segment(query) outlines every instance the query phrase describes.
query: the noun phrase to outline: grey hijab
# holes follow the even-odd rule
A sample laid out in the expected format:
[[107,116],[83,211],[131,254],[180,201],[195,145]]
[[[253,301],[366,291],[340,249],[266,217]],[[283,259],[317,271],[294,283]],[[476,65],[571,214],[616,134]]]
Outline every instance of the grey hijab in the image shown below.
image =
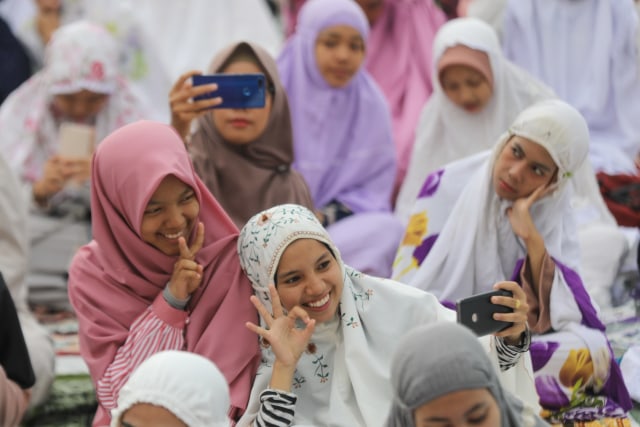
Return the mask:
[[386,427],[415,427],[413,412],[422,405],[451,392],[467,389],[485,388],[489,390],[497,402],[501,412],[501,427],[518,427],[527,425],[540,426],[549,426],[544,421],[530,412],[525,417],[523,403],[501,387],[497,373],[481,344],[472,332],[459,324],[446,322],[415,328],[403,338],[393,359],[391,370],[391,380],[394,391],[394,398]]

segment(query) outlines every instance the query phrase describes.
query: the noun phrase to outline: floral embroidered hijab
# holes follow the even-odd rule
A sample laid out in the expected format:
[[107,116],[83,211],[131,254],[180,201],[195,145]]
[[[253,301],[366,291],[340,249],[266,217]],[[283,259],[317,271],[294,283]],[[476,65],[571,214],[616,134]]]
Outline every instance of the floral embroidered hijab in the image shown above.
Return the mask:
[[[252,217],[242,230],[238,242],[238,251],[241,266],[251,281],[256,294],[269,311],[272,306],[267,286],[272,283],[282,254],[291,243],[299,239],[313,238],[329,246],[343,272],[343,291],[335,320],[317,324],[308,351],[303,354],[297,366],[292,389],[298,398],[294,423],[298,425],[378,425],[386,418],[392,399],[392,392],[389,380],[391,356],[401,335],[416,325],[454,319],[454,314],[440,305],[432,295],[389,280],[365,275],[344,264],[337,249],[327,233],[311,211],[299,205],[287,204],[273,207]],[[268,387],[274,356],[269,347],[262,350],[263,360],[254,384],[246,414],[238,425],[250,425],[260,406],[259,394]]]

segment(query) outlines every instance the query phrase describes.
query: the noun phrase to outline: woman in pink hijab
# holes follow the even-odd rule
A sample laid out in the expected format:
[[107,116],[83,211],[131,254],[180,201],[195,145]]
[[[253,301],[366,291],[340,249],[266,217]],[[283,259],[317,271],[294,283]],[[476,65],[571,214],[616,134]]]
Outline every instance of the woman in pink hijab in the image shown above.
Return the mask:
[[244,327],[247,321],[256,322],[257,314],[249,300],[253,288],[240,269],[236,253],[238,230],[194,172],[189,156],[180,137],[170,126],[149,121],[141,121],[123,127],[109,135],[98,147],[92,163],[91,193],[93,240],[79,250],[70,267],[69,296],[79,320],[81,353],[88,366],[95,385],[99,406],[93,426],[109,425],[109,411],[115,407],[120,389],[137,366],[151,355],[163,350],[187,350],[207,357],[219,367],[230,386],[231,400],[230,416],[235,419],[244,412],[259,359],[259,350],[255,336]]

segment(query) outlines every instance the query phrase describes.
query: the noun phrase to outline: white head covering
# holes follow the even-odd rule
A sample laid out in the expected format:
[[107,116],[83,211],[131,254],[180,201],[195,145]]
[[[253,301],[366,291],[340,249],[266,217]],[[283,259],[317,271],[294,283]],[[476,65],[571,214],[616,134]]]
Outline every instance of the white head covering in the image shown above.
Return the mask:
[[23,180],[33,181],[40,178],[43,165],[49,157],[57,153],[58,120],[52,112],[51,103],[55,95],[73,93],[84,89],[109,95],[108,101],[95,118],[96,141],[100,141],[118,127],[144,117],[144,112],[139,100],[131,91],[128,84],[120,74],[118,62],[118,48],[112,36],[102,27],[88,21],[78,21],[57,29],[47,47],[45,67],[24,83],[7,98],[0,109],[0,147],[8,162]]
[[[496,33],[487,23],[475,18],[460,18],[449,21],[441,27],[434,41],[433,66],[433,83],[434,91],[422,112],[417,131],[409,168],[396,203],[396,212],[404,221],[407,217],[421,186],[428,174],[449,163],[492,147],[495,141],[523,109],[538,101],[554,97],[552,90],[504,58]],[[482,110],[475,113],[469,113],[452,102],[444,92],[437,73],[438,63],[446,50],[458,44],[486,53],[489,57],[493,78],[492,97]]]
[[[312,212],[302,206],[289,204],[273,207],[252,217],[241,231],[238,246],[241,265],[250,279],[256,294],[269,311],[272,307],[267,285],[272,284],[282,254],[291,243],[299,239],[310,238],[324,243],[333,253],[343,273],[343,289],[337,316],[334,320],[318,324],[311,339],[313,351],[304,352],[298,363],[292,391],[298,396],[294,424],[321,425],[379,425],[386,418],[392,395],[389,379],[389,370],[392,354],[401,335],[416,325],[454,319],[454,313],[442,307],[432,295],[388,280],[364,275],[343,264],[338,250]],[[248,425],[260,407],[259,394],[268,387],[274,356],[270,348],[263,348],[263,361],[256,378],[246,415],[237,425]]]
[[132,374],[120,391],[117,403],[117,408],[112,410],[111,427],[118,427],[121,416],[135,404],[144,403],[160,406],[168,410],[190,427],[230,427],[227,412],[230,406],[229,390],[225,378],[212,361],[195,353],[183,351],[170,350],[156,353],[143,362]]
[[500,383],[498,374],[477,338],[468,328],[455,323],[440,323],[416,328],[404,336],[397,352],[394,356],[391,368],[391,380],[395,394],[391,411],[387,420],[386,427],[415,427],[414,411],[421,406],[438,398],[457,391],[475,389],[488,389],[495,400],[501,417],[501,427],[540,426],[548,425],[543,420],[526,410],[522,402],[503,388]]
[[[566,185],[584,163],[588,153],[589,135],[585,120],[576,109],[559,100],[547,100],[531,106],[520,114],[506,133],[502,135],[491,153],[486,152],[449,164],[438,176],[439,182],[426,182],[420,193],[427,191],[436,197],[419,197],[412,212],[428,215],[428,236],[438,236],[427,257],[417,269],[413,260],[415,245],[405,244],[400,247],[394,267],[393,278],[433,292],[442,300],[454,301],[462,297],[488,290],[493,283],[511,277],[518,260],[525,256],[524,249],[513,232],[505,211],[511,202],[500,200],[493,187],[493,169],[498,156],[513,134],[529,139],[545,148],[558,167],[558,189],[552,194],[536,202],[531,208],[531,216],[544,241],[549,254],[577,272],[579,253],[574,220],[569,203],[573,189]],[[439,192],[446,195],[451,192],[449,203],[438,197]]]

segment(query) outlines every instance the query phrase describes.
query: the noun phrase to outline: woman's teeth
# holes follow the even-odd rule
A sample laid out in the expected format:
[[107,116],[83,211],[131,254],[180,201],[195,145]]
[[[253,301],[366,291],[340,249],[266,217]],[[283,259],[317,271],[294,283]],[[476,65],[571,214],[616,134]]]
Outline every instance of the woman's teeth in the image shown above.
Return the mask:
[[180,237],[184,233],[181,231],[174,234],[163,234],[163,236],[169,239],[175,239]]
[[314,302],[310,302],[305,305],[308,305],[309,307],[313,307],[315,308],[320,307],[324,305],[328,302],[330,297],[330,293],[328,293],[325,297],[320,300]]

